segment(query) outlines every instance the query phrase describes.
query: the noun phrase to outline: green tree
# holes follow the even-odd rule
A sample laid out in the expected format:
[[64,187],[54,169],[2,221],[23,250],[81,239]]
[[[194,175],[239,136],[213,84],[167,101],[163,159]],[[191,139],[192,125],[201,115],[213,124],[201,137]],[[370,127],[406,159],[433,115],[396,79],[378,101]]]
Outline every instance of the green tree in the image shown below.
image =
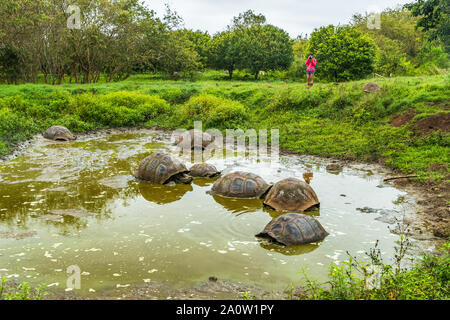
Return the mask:
[[294,59],[288,72],[289,77],[294,78],[300,78],[304,77],[306,70],[305,62],[305,58],[309,52],[307,52],[308,48],[308,40],[306,36],[300,35],[294,42],[292,46],[293,50]]
[[289,68],[293,60],[293,50],[291,41],[289,35],[283,30],[271,25],[263,25],[255,24],[250,27],[239,29],[238,33],[242,39],[243,45],[243,50],[238,66],[241,68],[249,69],[254,76],[256,80],[260,71],[267,71],[285,69]]
[[369,17],[368,15],[354,15],[352,24],[355,28],[371,38],[375,42],[377,49],[375,68],[375,72],[387,76],[391,74],[398,75],[405,75],[411,73],[412,69],[419,63],[418,55],[425,41],[423,32],[414,28],[417,22],[417,18],[412,17],[409,11],[402,9],[387,9],[380,13],[381,25],[382,27],[378,29],[370,29],[367,24]]
[[18,54],[9,47],[0,47],[0,80],[6,81],[9,84],[13,83],[17,83],[20,77],[20,63]]
[[216,34],[210,42],[209,59],[209,65],[218,70],[226,70],[228,73],[230,81],[231,80],[234,72],[238,65],[241,59],[242,51],[242,44],[243,40],[236,31],[229,30]]
[[261,14],[257,14],[251,10],[248,10],[248,11],[241,13],[236,17],[233,18],[231,27],[230,25],[229,28],[232,29],[240,29],[238,28],[257,26],[264,25],[266,22],[266,18],[265,16]]
[[417,23],[417,27],[422,28],[427,33],[431,40],[440,39],[442,42],[447,52],[450,52],[450,2],[447,0],[417,0],[404,6],[411,11],[412,15],[420,18]]
[[374,68],[376,49],[374,41],[354,28],[349,26],[340,26],[336,27],[332,25],[314,30],[309,41],[309,51],[313,51],[318,61],[317,75],[322,79],[330,81],[344,81],[360,79],[373,72]]
[[202,67],[208,67],[208,58],[209,54],[211,37],[208,32],[204,32],[199,30],[196,31],[185,29],[183,31],[188,39],[192,44],[195,50],[199,56]]
[[192,76],[193,72],[200,69],[200,58],[194,47],[193,43],[188,39],[185,33],[181,30],[176,30],[168,33],[160,48],[160,52],[158,64],[158,70],[162,71],[176,78],[182,73]]

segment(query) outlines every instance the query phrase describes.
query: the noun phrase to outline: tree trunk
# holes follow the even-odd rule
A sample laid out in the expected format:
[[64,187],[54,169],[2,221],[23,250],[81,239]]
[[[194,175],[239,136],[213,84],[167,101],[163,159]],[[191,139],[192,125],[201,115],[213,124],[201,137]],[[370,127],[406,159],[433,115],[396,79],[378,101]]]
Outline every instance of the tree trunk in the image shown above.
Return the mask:
[[229,80],[232,80],[234,69],[228,69],[229,75]]

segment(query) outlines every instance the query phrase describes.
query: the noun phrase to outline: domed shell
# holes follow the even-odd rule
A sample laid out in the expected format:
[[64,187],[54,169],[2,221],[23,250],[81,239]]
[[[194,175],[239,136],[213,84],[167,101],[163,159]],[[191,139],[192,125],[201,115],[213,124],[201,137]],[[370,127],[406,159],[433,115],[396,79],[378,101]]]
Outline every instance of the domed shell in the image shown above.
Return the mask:
[[380,86],[377,83],[373,82],[369,82],[364,86],[363,91],[368,93],[375,92],[381,90]]
[[217,195],[234,198],[255,198],[259,199],[263,197],[267,192],[271,186],[264,181],[260,176],[251,173],[241,172],[235,172],[225,176],[221,178],[215,182],[210,193]]
[[154,153],[146,158],[141,162],[139,167],[136,173],[136,177],[142,180],[157,184],[164,184],[168,182],[171,178],[178,174],[185,173],[189,172],[184,164],[176,158],[169,155],[165,153]]
[[200,163],[202,164],[196,164],[190,168],[190,174],[192,177],[203,178],[211,178],[219,176],[222,172],[218,171],[216,167],[210,164],[204,163]]
[[266,238],[286,246],[306,244],[324,240],[329,234],[317,220],[309,216],[302,214],[290,213],[281,216],[271,221],[265,228],[263,232],[255,236],[265,238]]
[[43,136],[47,139],[54,140],[59,140],[66,141],[75,140],[76,138],[66,127],[60,126],[52,126],[44,132]]
[[270,190],[265,199],[264,205],[265,205],[277,211],[286,211],[303,212],[315,206],[319,206],[320,203],[316,194],[310,185],[298,179],[289,178],[276,183]]
[[194,149],[197,147],[201,149],[204,149],[211,144],[214,140],[212,136],[207,133],[198,130],[192,129],[192,130],[185,132],[178,137],[174,144],[184,149]]

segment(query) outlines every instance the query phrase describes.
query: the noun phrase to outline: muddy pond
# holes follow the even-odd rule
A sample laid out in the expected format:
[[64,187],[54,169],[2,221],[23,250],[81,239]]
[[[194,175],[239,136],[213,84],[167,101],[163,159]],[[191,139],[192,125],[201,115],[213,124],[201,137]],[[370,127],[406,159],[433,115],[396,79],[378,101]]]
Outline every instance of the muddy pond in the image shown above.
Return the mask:
[[[388,229],[394,227],[394,220],[409,210],[414,202],[405,192],[383,183],[384,172],[362,165],[347,166],[341,173],[330,173],[325,169],[326,163],[320,159],[298,155],[280,155],[278,168],[243,151],[224,158],[212,157],[206,160],[225,174],[237,171],[248,171],[259,175],[269,182],[273,183],[288,177],[302,178],[303,173],[310,172],[314,174],[311,185],[319,197],[321,209],[307,213],[318,219],[330,235],[321,243],[290,247],[281,247],[255,237],[279,213],[264,209],[260,200],[232,200],[207,194],[215,179],[196,179],[192,185],[157,186],[135,180],[133,174],[142,159],[157,150],[177,154],[169,133],[147,129],[82,136],[74,142],[53,142],[37,136],[25,151],[15,159],[0,162],[0,275],[18,281],[25,281],[35,284],[45,283],[49,290],[66,290],[67,270],[68,266],[78,266],[81,271],[81,289],[76,293],[86,296],[95,296],[106,290],[144,285],[148,283],[161,283],[176,289],[186,288],[205,282],[212,276],[225,281],[255,286],[268,290],[283,290],[291,284],[301,285],[301,268],[306,268],[308,276],[313,279],[326,280],[329,264],[347,259],[346,251],[357,257],[364,258],[366,252],[379,240],[383,255],[388,259],[394,255],[394,246],[399,237]],[[192,165],[191,158],[181,156],[188,168]],[[359,208],[370,208],[378,210],[363,210]]]

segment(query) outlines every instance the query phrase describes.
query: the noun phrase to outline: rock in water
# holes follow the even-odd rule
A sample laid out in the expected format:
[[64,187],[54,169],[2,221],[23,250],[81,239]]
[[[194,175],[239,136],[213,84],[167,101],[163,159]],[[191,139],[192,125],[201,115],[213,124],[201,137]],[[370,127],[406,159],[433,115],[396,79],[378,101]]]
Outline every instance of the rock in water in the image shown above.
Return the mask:
[[339,172],[343,170],[343,166],[337,163],[333,163],[329,165],[326,168],[327,171],[334,172]]

